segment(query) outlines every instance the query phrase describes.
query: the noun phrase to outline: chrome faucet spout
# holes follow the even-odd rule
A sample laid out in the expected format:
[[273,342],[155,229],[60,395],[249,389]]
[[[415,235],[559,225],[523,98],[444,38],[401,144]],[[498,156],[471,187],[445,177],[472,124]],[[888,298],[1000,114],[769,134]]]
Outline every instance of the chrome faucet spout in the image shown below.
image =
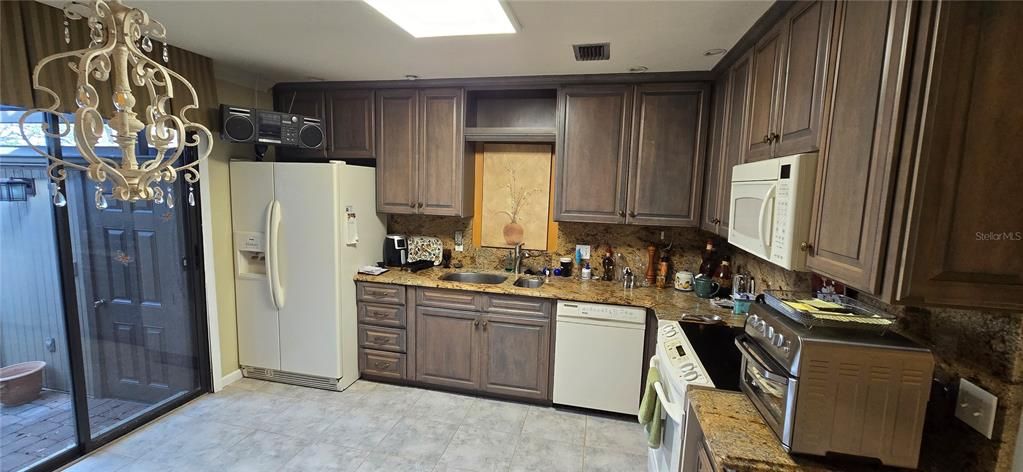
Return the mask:
[[521,271],[522,253],[522,248],[524,243],[520,242],[520,243],[515,244],[513,251],[514,251],[514,274],[519,275]]

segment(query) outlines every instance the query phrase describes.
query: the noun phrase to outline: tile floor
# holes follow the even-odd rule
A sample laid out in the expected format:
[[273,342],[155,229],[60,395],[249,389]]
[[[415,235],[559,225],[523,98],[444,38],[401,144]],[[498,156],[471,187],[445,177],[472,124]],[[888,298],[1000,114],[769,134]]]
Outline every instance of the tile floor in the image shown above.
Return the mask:
[[243,378],[217,394],[206,395],[65,469],[73,472],[92,471],[116,472],[125,471],[315,471],[402,472],[406,471],[485,472],[508,471],[593,471],[638,472],[646,470],[646,445],[642,428],[635,421],[407,387],[360,381],[344,392],[329,392]]
[[[21,469],[75,445],[75,428],[70,394],[44,389],[38,398],[28,403],[15,406],[0,405],[0,472],[8,472]],[[114,399],[89,398],[90,423],[94,431],[101,432],[145,410],[149,406],[143,403]]]

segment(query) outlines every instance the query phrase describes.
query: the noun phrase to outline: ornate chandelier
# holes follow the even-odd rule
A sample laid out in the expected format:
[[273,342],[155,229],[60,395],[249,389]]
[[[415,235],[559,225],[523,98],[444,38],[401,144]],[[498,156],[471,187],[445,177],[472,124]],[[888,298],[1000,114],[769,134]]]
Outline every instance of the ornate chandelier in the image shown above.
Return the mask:
[[[173,184],[181,172],[189,187],[199,180],[198,163],[209,156],[213,136],[206,127],[189,119],[188,113],[198,108],[197,93],[185,78],[145,55],[153,49],[153,39],[163,41],[163,61],[168,62],[165,27],[142,10],[124,5],[121,0],[92,0],[87,3],[73,0],[64,6],[64,38],[66,45],[71,42],[68,20],[87,19],[91,42],[86,48],[53,54],[38,62],[33,73],[33,88],[52,98],[51,106],[27,109],[18,122],[22,136],[32,149],[49,160],[48,172],[55,206],[63,206],[67,203],[60,190],[60,183],[67,178],[67,168],[83,171],[96,185],[95,205],[101,209],[108,207],[102,185],[110,180],[112,198],[124,201],[150,200],[173,207],[174,201],[170,185],[165,191],[159,183]],[[87,165],[64,160],[35,145],[26,134],[26,118],[35,113],[54,114],[57,118],[56,130],[42,119],[42,132],[49,138],[59,138],[73,134],[77,148]],[[65,61],[76,77],[74,125],[67,114],[58,112],[61,103],[58,94],[40,82],[40,72],[52,61]],[[96,83],[111,81],[113,113],[109,120],[110,138],[120,150],[120,162],[97,154],[96,147],[104,132],[104,120],[99,111],[100,99]],[[136,152],[139,132],[144,132],[146,141],[155,151],[155,156],[140,163]],[[149,104],[139,114],[134,110],[136,99],[132,92],[131,84],[146,90]],[[185,149],[190,147],[197,149],[198,158],[188,164],[173,166]],[[174,94],[173,79],[184,87],[184,96]],[[172,100],[180,111],[177,116],[168,111]],[[194,198],[190,191],[189,202],[194,205]]]

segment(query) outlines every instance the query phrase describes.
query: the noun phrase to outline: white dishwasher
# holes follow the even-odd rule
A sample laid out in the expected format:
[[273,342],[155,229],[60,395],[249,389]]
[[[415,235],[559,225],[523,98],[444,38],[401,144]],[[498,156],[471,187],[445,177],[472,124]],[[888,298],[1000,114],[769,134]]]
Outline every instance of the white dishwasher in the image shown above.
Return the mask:
[[646,310],[641,308],[559,301],[557,305],[556,318],[553,403],[633,415],[637,414],[640,401],[642,371],[645,365],[643,357],[646,317]]

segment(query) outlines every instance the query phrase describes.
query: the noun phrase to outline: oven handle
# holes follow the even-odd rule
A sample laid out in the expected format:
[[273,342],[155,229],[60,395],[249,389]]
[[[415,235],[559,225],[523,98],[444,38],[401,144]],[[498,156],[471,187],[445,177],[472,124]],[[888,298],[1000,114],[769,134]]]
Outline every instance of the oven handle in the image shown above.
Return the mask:
[[789,381],[789,377],[772,372],[768,367],[769,364],[756,352],[756,347],[750,345],[741,338],[736,338],[735,343],[743,355],[753,359],[756,364],[755,367],[760,375],[767,380],[783,385],[787,385]]
[[[684,413],[682,410],[682,405],[668,401],[668,398],[661,383],[659,382],[654,382],[653,386],[658,400],[661,404],[663,409],[670,418],[677,423],[682,424],[684,421]],[[660,372],[660,360],[656,355],[650,358],[650,362],[651,366],[657,368]]]

